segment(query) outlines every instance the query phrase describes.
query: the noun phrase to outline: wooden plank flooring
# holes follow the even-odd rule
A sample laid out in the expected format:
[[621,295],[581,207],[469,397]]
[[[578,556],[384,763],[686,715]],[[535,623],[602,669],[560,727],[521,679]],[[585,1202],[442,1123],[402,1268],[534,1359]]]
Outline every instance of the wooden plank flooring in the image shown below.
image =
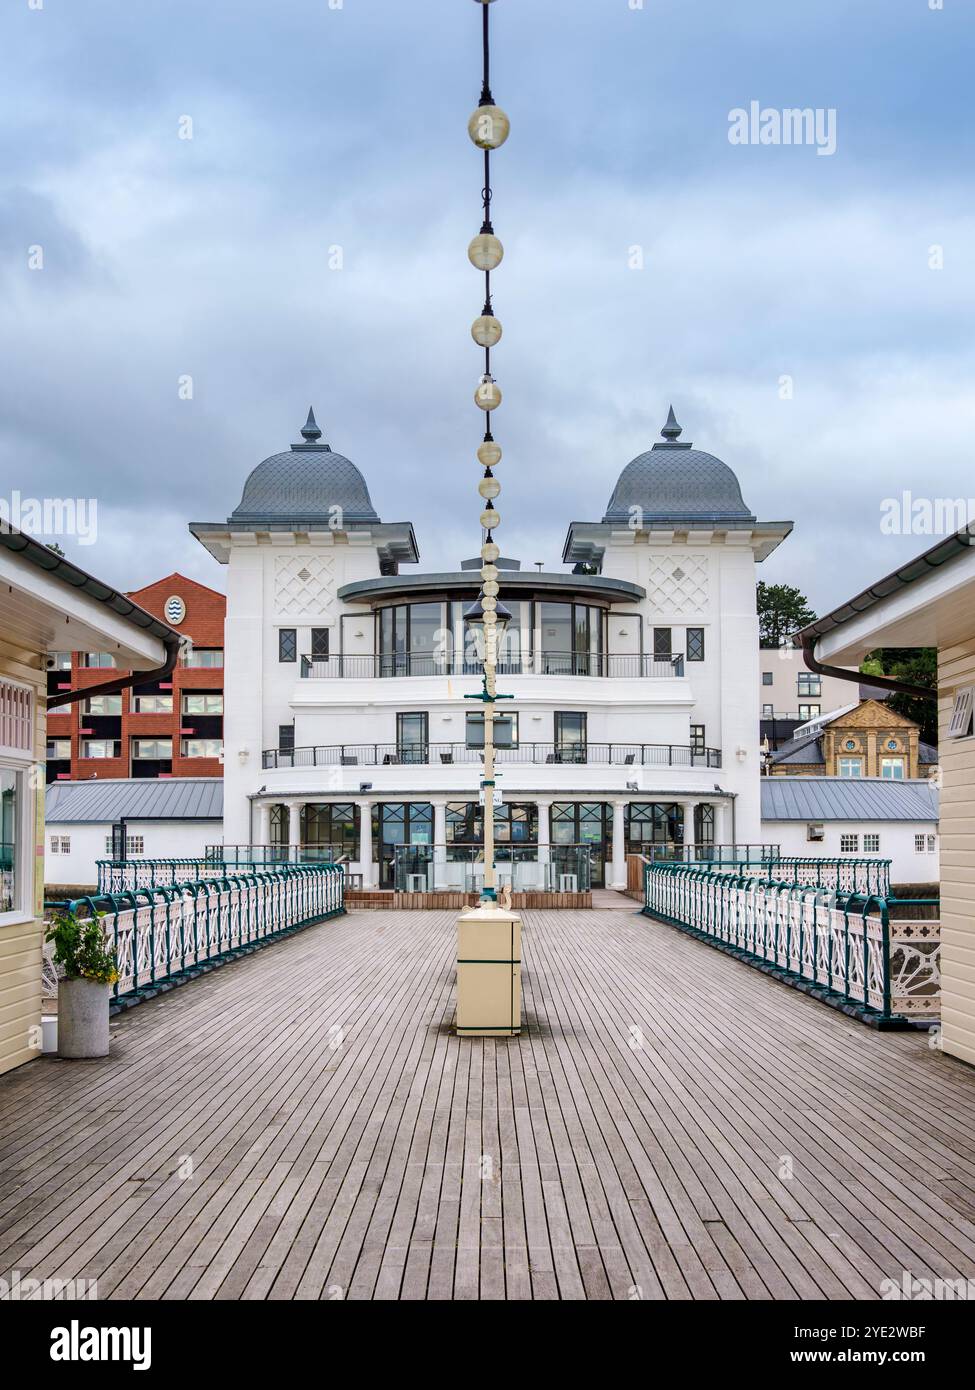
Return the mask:
[[526,1032],[517,1040],[461,1040],[452,1035],[454,913],[361,911],[302,933],[114,1020],[111,1059],[87,1064],[40,1059],[0,1079],[0,1276],[96,1279],[100,1299],[873,1299],[887,1277],[975,1278],[975,1071],[929,1047],[928,1034],[878,1034],[670,928],[625,910],[524,912]]

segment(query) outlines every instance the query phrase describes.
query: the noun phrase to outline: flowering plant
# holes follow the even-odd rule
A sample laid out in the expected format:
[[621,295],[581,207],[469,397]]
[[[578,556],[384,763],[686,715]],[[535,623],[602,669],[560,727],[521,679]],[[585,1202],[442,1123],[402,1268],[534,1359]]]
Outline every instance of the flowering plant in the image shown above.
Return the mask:
[[66,979],[84,978],[105,984],[114,984],[118,979],[116,954],[101,923],[102,914],[97,913],[91,918],[80,920],[75,913],[67,910],[57,914],[45,940],[54,943],[54,963],[63,969]]

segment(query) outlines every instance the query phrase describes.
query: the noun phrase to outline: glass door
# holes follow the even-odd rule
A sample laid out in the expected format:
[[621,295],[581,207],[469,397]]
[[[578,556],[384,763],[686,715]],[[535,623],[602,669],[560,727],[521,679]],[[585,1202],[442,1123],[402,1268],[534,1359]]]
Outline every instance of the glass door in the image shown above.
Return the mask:
[[551,839],[553,847],[568,845],[582,845],[588,848],[591,866],[591,887],[603,887],[605,883],[605,864],[607,856],[607,836],[611,836],[612,808],[604,803],[553,803],[551,811]]
[[401,763],[427,763],[429,747],[428,736],[428,714],[424,712],[397,713],[397,757]]
[[380,888],[392,888],[396,886],[396,847],[405,845],[427,847],[418,851],[415,857],[418,865],[425,865],[431,858],[433,851],[433,804],[417,802],[413,803],[380,803],[374,812],[373,835],[378,854]]
[[587,762],[587,714],[583,712],[556,712],[554,716],[554,732],[555,758],[556,762],[581,763]]

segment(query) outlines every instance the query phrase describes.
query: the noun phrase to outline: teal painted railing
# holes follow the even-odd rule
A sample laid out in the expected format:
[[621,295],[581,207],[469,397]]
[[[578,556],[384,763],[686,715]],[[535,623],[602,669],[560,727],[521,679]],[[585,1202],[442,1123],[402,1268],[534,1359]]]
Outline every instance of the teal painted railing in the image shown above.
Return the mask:
[[905,1021],[894,1011],[892,999],[890,922],[886,898],[872,893],[839,895],[825,888],[750,874],[722,871],[721,867],[653,863],[645,868],[645,913],[681,927],[764,968],[769,968],[857,1015],[881,1024],[894,1025]]
[[65,906],[83,921],[98,913],[115,949],[120,977],[113,989],[114,1000],[125,1005],[153,993],[158,986],[194,975],[201,968],[233,958],[242,952],[344,911],[344,871],[335,865],[282,866],[275,868],[78,898]]
[[812,886],[843,894],[867,894],[887,898],[891,896],[890,860],[877,858],[825,857],[801,857],[779,856],[773,859],[761,858],[745,858],[738,861],[722,861],[699,858],[657,862],[681,863],[686,867],[731,871],[806,886]]
[[220,867],[203,858],[118,859],[96,860],[98,894],[115,893],[140,888],[153,888],[159,886],[171,886],[176,883],[197,880],[213,872]]
[[[223,858],[218,847],[207,847],[206,858],[137,858],[122,860],[96,860],[98,893],[103,894],[172,885],[231,873],[248,872],[258,868],[276,868],[286,866],[289,861],[288,853],[272,858],[263,853],[263,847],[232,847]],[[300,858],[294,857],[293,862],[333,865],[337,857],[333,853],[320,851]]]

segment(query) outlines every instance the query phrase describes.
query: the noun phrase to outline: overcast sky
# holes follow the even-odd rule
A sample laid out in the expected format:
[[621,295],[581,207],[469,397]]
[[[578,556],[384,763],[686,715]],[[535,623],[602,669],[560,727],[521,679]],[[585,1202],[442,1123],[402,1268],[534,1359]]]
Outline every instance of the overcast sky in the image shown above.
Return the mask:
[[[931,536],[881,534],[881,501],[908,488],[921,497],[975,497],[973,126],[970,99],[975,5],[958,0],[735,0],[500,0],[492,6],[494,96],[512,118],[512,136],[494,160],[494,224],[507,249],[493,288],[505,336],[496,354],[504,552],[557,569],[568,521],[600,519],[621,468],[656,439],[672,400],[687,439],[729,462],[760,519],[796,519],[795,533],[759,571],[767,580],[797,583],[821,613],[933,542]],[[329,443],[360,466],[382,519],[414,521],[424,569],[451,568],[479,544],[476,449],[484,419],[472,403],[481,358],[468,333],[484,288],[465,251],[479,224],[480,161],[465,128],[479,93],[479,5],[461,0],[5,0],[0,22],[6,76],[0,140],[0,450],[3,494],[97,498],[98,542],[63,541],[72,559],[126,589],[178,570],[222,589],[225,573],[187,532],[187,521],[225,519],[256,463],[293,442],[312,402]],[[836,109],[836,150],[729,143],[729,111],[750,105]]]

